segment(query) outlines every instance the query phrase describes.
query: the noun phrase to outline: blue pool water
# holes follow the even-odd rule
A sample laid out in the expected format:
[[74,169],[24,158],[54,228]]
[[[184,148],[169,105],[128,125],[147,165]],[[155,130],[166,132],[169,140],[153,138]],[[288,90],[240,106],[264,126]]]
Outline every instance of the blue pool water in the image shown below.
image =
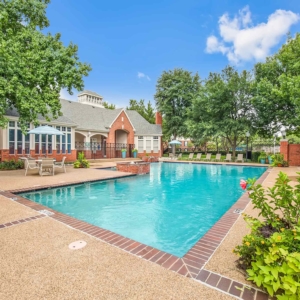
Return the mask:
[[240,179],[259,177],[267,169],[260,167],[251,167],[199,164],[156,163],[151,165],[151,171],[149,175],[136,176],[120,179],[83,184],[22,194],[22,196],[63,213],[106,229],[180,257],[184,255],[232,205],[244,193],[239,185]]

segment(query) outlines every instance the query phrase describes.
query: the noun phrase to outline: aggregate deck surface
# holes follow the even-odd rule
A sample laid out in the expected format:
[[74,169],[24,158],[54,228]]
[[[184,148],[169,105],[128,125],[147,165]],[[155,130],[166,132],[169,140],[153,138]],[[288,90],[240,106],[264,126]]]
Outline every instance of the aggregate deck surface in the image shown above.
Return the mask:
[[[0,266],[0,286],[0,299],[107,299],[222,299],[226,300],[232,298],[190,279],[165,269],[157,265],[141,259],[76,230],[70,228],[48,217],[44,217],[14,226],[0,229]],[[71,242],[82,240],[87,242],[87,246],[79,250],[71,250],[67,247]],[[12,201],[6,198],[6,202]],[[25,208],[20,205],[25,212]]]
[[[249,230],[241,216],[225,218],[230,221],[229,232],[222,229],[227,234],[224,240],[221,236],[216,239],[217,233],[218,226],[214,229],[215,235],[214,239],[219,240],[211,257],[207,258],[203,268],[195,278],[191,272],[197,269],[192,267],[201,255],[196,248],[185,261],[192,264],[188,268],[190,273],[184,277],[165,268],[134,255],[135,251],[129,253],[109,244],[81,231],[76,230],[64,224],[63,217],[53,218],[38,214],[37,209],[32,205],[32,209],[22,205],[22,199],[18,204],[10,199],[10,193],[1,192],[9,198],[0,197],[1,210],[5,208],[5,213],[0,214],[0,261],[1,265],[0,272],[0,299],[70,299],[213,299],[217,297],[221,299],[268,299],[267,295],[255,289],[244,289],[243,284],[251,286],[235,268],[234,262],[237,258],[232,252],[233,247],[241,242],[242,238]],[[109,163],[94,164],[97,169],[75,169],[68,167],[67,172],[60,175],[42,177],[35,175],[24,177],[24,170],[0,172],[0,190],[22,190],[77,182],[82,181],[102,179],[129,175],[125,173],[97,168],[113,165]],[[292,177],[298,172],[298,168],[275,168],[265,175],[263,179],[263,186],[272,185],[279,171],[283,171]],[[72,251],[68,249],[68,244],[80,239],[89,242],[87,246],[80,250]],[[4,222],[11,221],[15,218],[23,219],[9,227],[1,226]],[[249,203],[246,209],[246,213],[257,214]],[[238,202],[247,205],[248,201],[245,194]],[[13,290],[13,297],[7,298],[8,294]],[[56,222],[61,219],[63,223]]]

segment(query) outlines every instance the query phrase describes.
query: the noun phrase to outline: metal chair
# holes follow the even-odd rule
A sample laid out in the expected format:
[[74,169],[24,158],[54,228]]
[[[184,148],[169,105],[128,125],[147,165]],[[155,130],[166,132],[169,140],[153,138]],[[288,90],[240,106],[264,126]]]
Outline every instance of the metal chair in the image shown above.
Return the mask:
[[65,162],[64,164],[66,157],[63,157],[62,161],[60,162],[55,162],[54,165],[54,169],[58,168],[63,169],[66,174]]
[[39,172],[40,176],[47,175],[51,175],[51,173],[53,177],[54,173],[54,163],[53,158],[42,158],[41,162],[39,166]]
[[23,158],[24,162],[25,170],[25,177],[27,174],[28,170],[39,169],[39,167],[36,162],[35,160],[30,160],[27,158]]

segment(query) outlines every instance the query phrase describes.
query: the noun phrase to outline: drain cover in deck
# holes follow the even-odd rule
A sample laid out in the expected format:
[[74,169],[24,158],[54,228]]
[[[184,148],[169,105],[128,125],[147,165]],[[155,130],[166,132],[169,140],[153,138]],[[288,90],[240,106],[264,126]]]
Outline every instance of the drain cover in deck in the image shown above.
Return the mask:
[[235,209],[233,212],[233,213],[240,214],[243,212],[243,209]]
[[76,241],[70,244],[69,245],[69,249],[73,250],[77,250],[82,248],[86,246],[87,243],[84,241]]

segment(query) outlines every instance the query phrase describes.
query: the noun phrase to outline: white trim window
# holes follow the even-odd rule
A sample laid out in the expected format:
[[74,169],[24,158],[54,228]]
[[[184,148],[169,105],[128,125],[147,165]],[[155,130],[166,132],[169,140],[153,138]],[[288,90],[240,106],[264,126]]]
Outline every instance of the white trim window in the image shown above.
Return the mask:
[[[23,134],[17,121],[9,121],[8,132],[8,134],[9,154],[15,154],[15,149],[16,151],[17,149],[16,154],[22,155],[24,150],[24,154],[30,154],[30,136],[29,134],[25,135]],[[29,130],[29,126],[28,124],[28,128]]]
[[138,136],[138,146],[137,144],[138,153],[142,153],[144,150],[144,137],[142,136]]
[[157,136],[153,136],[153,153],[158,153],[159,151],[159,137]]
[[72,141],[71,134],[71,127],[60,126],[56,126],[56,129],[61,131],[61,132],[65,134],[61,136],[56,136],[56,148],[57,154],[67,154],[65,153],[71,154],[71,139]]
[[147,136],[146,139],[146,153],[151,153],[152,147],[151,148],[152,144],[151,146],[152,142],[152,138],[151,136]]

